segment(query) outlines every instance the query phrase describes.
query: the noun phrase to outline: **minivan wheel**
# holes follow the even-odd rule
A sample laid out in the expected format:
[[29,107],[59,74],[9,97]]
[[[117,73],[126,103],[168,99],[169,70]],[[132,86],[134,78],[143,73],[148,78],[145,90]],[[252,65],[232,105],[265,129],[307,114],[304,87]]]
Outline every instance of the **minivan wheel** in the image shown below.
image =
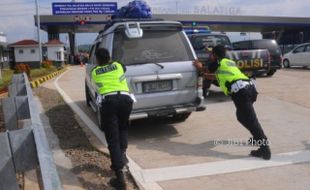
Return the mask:
[[185,113],[177,114],[173,116],[173,120],[179,122],[184,122],[187,118],[188,120],[188,118],[191,114],[191,112],[187,112],[189,113]]
[[283,62],[284,67],[286,68],[290,68],[290,64],[288,59],[285,59]]
[[97,107],[97,112],[96,113],[97,115],[98,125],[101,130],[102,127],[102,120],[101,111],[99,107]]
[[90,103],[91,99],[90,95],[89,90],[86,84],[85,85],[85,89],[86,103],[88,107],[90,107]]
[[276,70],[273,69],[267,72],[267,76],[271,77],[272,76],[275,74]]

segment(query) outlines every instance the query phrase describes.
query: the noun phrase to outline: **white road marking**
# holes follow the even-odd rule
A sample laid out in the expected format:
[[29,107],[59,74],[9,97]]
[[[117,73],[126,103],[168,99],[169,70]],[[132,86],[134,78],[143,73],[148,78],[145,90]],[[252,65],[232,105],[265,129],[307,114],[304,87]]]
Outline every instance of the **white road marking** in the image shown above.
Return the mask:
[[[271,160],[269,161],[253,158],[249,158],[230,160],[221,161],[199,164],[181,166],[171,167],[152,169],[143,169],[129,157],[128,158],[130,162],[129,163],[130,172],[140,187],[146,190],[163,190],[157,182],[171,180],[182,179],[206,176],[216,175],[247,171],[259,169],[289,165],[300,163],[305,163],[310,162],[310,150],[303,150],[305,151],[292,152],[274,155],[273,155]],[[68,72],[65,72],[58,77],[54,82],[54,84],[58,91],[64,99],[67,104],[78,114],[83,121],[92,131],[103,144],[106,145],[106,140],[103,132],[99,130],[97,126],[75,103],[64,91],[58,84],[59,79],[60,79]]]
[[[54,86],[55,86],[57,90],[63,98],[64,100],[71,108],[81,119],[85,124],[101,142],[103,145],[107,147],[107,144],[106,139],[104,134],[94,122],[84,113],[81,109],[65,92],[59,85],[58,82],[70,69],[69,70],[65,72],[59,76],[57,78],[54,82]],[[147,183],[144,183],[142,172],[143,174],[143,169],[128,156],[129,161],[130,161],[128,165],[131,173],[135,180],[138,184],[141,187],[146,190],[164,190],[156,183],[152,182],[145,184]]]
[[158,183],[152,181],[150,182],[146,182],[146,180],[144,178],[144,170],[135,162],[128,156],[129,162],[129,164],[128,164],[131,175],[134,177],[135,181],[139,184],[140,188],[144,189],[145,190],[163,190],[162,187],[159,186]]
[[143,178],[146,180],[145,183],[172,180],[190,178],[223,174],[233,173],[265,168],[276,167],[295,164],[299,163],[303,163],[310,162],[310,150],[306,150],[302,151],[294,152],[273,155],[271,161],[266,161],[261,159],[253,158],[249,158],[229,160],[200,164],[172,167],[153,169],[148,169],[143,171]]

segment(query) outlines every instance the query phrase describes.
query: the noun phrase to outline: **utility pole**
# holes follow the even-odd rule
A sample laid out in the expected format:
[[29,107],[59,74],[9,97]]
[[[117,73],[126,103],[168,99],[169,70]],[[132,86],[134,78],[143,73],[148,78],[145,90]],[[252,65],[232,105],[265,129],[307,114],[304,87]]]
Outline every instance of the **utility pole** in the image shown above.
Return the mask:
[[177,15],[179,11],[178,10],[178,6],[179,2],[178,1],[174,2],[176,3],[176,13]]
[[[74,47],[70,47],[73,48],[74,48],[74,55],[77,54],[77,50],[76,41],[76,36],[75,29],[73,29],[74,40],[73,38],[74,42]],[[71,2],[75,3],[77,1],[73,0]]]
[[39,59],[41,65],[42,62],[42,47],[41,43],[40,28],[40,20],[39,11],[38,0],[35,0],[36,9],[36,13],[37,29],[37,36],[38,40],[37,38],[39,45]]

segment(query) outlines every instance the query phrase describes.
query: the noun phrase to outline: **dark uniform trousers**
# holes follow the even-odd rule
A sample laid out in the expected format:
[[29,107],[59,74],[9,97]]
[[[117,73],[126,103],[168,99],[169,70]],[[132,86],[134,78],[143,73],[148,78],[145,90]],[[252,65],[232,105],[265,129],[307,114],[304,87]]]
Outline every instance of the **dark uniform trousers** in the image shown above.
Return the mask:
[[111,168],[115,171],[123,169],[124,165],[122,157],[126,150],[128,145],[128,133],[129,119],[132,108],[133,100],[127,95],[118,94],[120,95],[114,95],[106,96],[102,103],[101,110],[102,121],[102,125],[101,129],[105,132],[106,139],[107,141],[112,163]]
[[233,93],[231,96],[234,103],[236,107],[236,113],[238,121],[247,129],[249,130],[255,140],[267,140],[267,138],[258,120],[254,109],[253,104],[256,100],[258,94],[254,85],[250,85],[243,89],[242,89],[236,93]]

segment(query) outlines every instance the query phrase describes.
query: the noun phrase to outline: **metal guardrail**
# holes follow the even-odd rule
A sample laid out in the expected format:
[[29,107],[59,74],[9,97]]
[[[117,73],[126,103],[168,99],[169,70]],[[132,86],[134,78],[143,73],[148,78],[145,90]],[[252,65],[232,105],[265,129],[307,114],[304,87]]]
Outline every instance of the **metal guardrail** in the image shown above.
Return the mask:
[[16,179],[16,172],[23,172],[39,168],[39,174],[38,179],[41,189],[48,190],[62,190],[63,187],[56,169],[51,151],[50,150],[42,122],[38,111],[38,107],[33,97],[32,90],[27,75],[25,74],[17,74],[13,76],[12,81],[8,88],[9,97],[2,100],[2,107],[4,115],[4,120],[6,131],[5,133],[0,133],[0,190],[19,190]]

